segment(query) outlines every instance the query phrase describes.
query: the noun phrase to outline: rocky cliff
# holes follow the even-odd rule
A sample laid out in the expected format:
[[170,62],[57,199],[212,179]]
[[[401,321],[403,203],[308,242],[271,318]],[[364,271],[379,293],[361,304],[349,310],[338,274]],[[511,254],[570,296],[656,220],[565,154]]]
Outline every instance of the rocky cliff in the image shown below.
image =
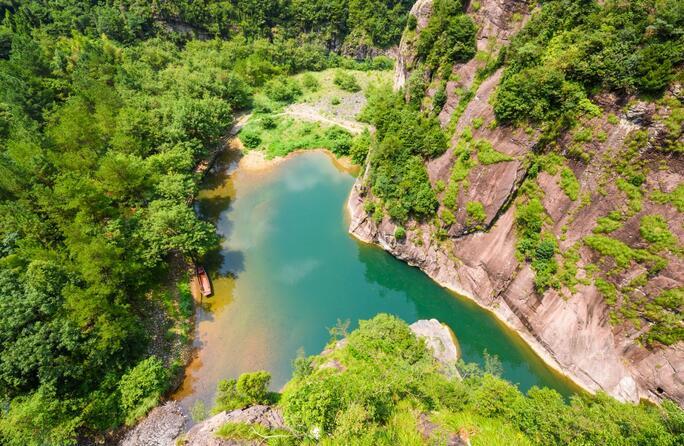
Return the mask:
[[[501,68],[479,82],[474,74],[487,62],[477,57],[467,63],[456,65],[446,87],[447,101],[438,118],[444,127],[454,131],[450,150],[427,164],[431,185],[448,184],[456,158],[457,143],[467,130],[473,140],[485,140],[507,157],[505,161],[488,164],[480,163],[471,168],[457,195],[455,221],[447,229],[447,237],[437,237],[434,222],[411,221],[406,227],[406,237],[398,239],[394,237],[396,226],[387,215],[378,224],[365,212],[363,203],[370,194],[363,175],[356,183],[349,198],[350,232],[363,241],[378,244],[396,257],[418,267],[441,284],[493,311],[500,319],[518,332],[549,364],[592,392],[603,390],[618,399],[635,402],[642,398],[656,401],[666,396],[684,405],[684,343],[649,345],[642,340],[653,321],[624,309],[642,307],[665,291],[684,286],[684,261],[676,249],[657,253],[665,267],[655,268],[634,260],[617,268],[614,260],[589,247],[584,241],[613,210],[622,210],[627,217],[611,236],[633,250],[645,248],[640,223],[647,216],[662,215],[679,248],[684,240],[684,217],[673,201],[658,199],[684,186],[684,160],[680,154],[656,150],[662,139],[664,123],[674,113],[681,113],[682,89],[675,84],[660,103],[639,102],[632,98],[601,95],[591,98],[601,112],[583,119],[580,126],[594,136],[587,138],[569,130],[558,138],[556,151],[568,159],[567,170],[559,168],[540,172],[531,183],[539,188],[546,217],[545,230],[557,237],[559,248],[558,263],[572,272],[572,280],[539,293],[535,287],[535,274],[530,263],[516,257],[518,238],[515,224],[520,188],[529,174],[529,159],[539,140],[539,131],[490,124],[495,119],[490,99],[502,77]],[[469,13],[479,26],[478,49],[493,58],[528,18],[527,2],[508,0],[482,0],[476,10],[471,3]],[[416,38],[411,32],[401,45],[396,71],[395,87],[403,86],[415,61],[410,42]],[[638,194],[627,186],[615,167],[627,158],[646,172],[642,188]],[[432,1],[418,0],[411,13],[417,16],[416,33],[428,22]],[[485,216],[475,224],[469,219],[466,203],[481,202]],[[576,177],[578,190],[571,195],[562,187],[562,175]],[[469,90],[473,97],[457,112],[463,95]],[[619,291],[612,300],[601,283]],[[444,193],[440,194],[440,210],[444,208]],[[635,149],[635,139],[643,142]]]

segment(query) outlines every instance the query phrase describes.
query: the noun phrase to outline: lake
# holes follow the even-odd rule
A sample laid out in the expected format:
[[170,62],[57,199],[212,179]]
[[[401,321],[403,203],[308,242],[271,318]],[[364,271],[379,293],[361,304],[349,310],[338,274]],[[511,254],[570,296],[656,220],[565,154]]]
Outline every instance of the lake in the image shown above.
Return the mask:
[[569,381],[551,369],[514,333],[476,304],[441,287],[416,268],[397,260],[379,248],[359,242],[347,233],[346,201],[355,177],[336,166],[326,154],[318,151],[304,153],[287,159],[270,168],[257,170],[235,169],[235,154],[229,151],[223,155],[207,178],[197,202],[197,210],[205,218],[215,223],[223,239],[221,251],[207,261],[216,293],[198,306],[196,321],[196,357],[187,369],[185,381],[175,396],[187,409],[199,398],[211,407],[218,381],[250,371],[266,370],[272,373],[272,388],[279,389],[290,379],[292,361],[300,348],[308,355],[320,353],[329,339],[328,328],[335,326],[338,320],[350,320],[352,330],[360,319],[368,319],[381,312],[393,314],[410,323],[420,319],[435,318],[449,325],[458,339],[464,361],[482,363],[484,351],[499,357],[503,366],[503,376],[526,390],[535,385],[552,387],[567,396],[576,389]]

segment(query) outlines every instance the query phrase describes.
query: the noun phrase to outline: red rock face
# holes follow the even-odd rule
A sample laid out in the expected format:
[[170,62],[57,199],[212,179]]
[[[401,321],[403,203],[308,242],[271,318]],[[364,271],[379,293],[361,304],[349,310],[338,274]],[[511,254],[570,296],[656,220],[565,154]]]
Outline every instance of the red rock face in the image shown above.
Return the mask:
[[[398,241],[393,237],[395,226],[387,217],[377,225],[363,212],[363,178],[354,188],[349,200],[351,219],[350,232],[365,241],[377,243],[397,257],[421,268],[436,281],[492,310],[499,318],[518,331],[542,357],[591,391],[603,390],[621,400],[634,401],[645,398],[657,401],[666,396],[684,405],[684,343],[647,348],[639,341],[649,321],[642,321],[641,328],[626,322],[611,324],[610,307],[590,279],[571,290],[564,287],[537,293],[534,286],[535,274],[529,264],[516,259],[515,199],[526,174],[527,159],[538,139],[538,131],[486,125],[495,118],[490,101],[502,75],[501,69],[477,85],[475,74],[482,63],[474,60],[454,67],[452,78],[447,84],[447,102],[439,116],[442,126],[455,129],[451,148],[440,157],[427,162],[428,173],[433,186],[439,181],[448,182],[455,159],[454,154],[459,135],[468,127],[474,139],[488,140],[496,150],[510,156],[513,160],[489,165],[479,164],[468,171],[466,184],[459,192],[455,214],[457,222],[450,227],[446,241],[436,241],[432,223],[414,221],[407,225],[406,240]],[[669,113],[666,106],[642,102],[625,108],[626,100],[605,94],[592,99],[602,108],[602,115],[581,122],[582,126],[604,135],[581,145],[582,154],[577,154],[577,143],[570,131],[558,140],[558,151],[571,161],[567,164],[580,184],[580,196],[575,201],[568,197],[560,185],[560,173],[541,172],[535,180],[543,192],[542,202],[548,216],[545,229],[556,236],[562,252],[576,245],[579,254],[577,278],[582,279],[591,275],[584,268],[591,264],[599,266],[598,274],[605,274],[614,266],[581,242],[584,236],[591,235],[599,217],[606,216],[611,210],[629,208],[628,197],[616,185],[615,160],[621,157],[631,134],[639,130],[648,131],[648,145],[635,156],[634,162],[646,164],[648,173],[643,188],[645,198],[656,191],[670,192],[684,182],[684,158],[656,150],[663,137],[662,125],[653,116]],[[498,50],[527,20],[526,2],[507,0],[482,0],[478,11],[468,10],[479,26],[478,48]],[[684,216],[671,203],[659,204],[644,198],[641,210],[632,214],[611,236],[636,249],[645,247],[639,231],[643,215],[662,214],[680,244],[684,246]],[[667,289],[684,286],[684,258],[662,253],[668,262],[667,267],[648,278],[635,292],[651,299]],[[484,229],[474,231],[466,222],[465,203],[479,200],[485,211]],[[640,263],[633,263],[609,279],[622,287],[647,271]],[[408,42],[402,42],[403,51],[397,66],[397,84],[406,79],[413,61]],[[473,88],[474,95],[459,117],[454,115],[460,99],[458,93]],[[419,1],[413,9],[421,11],[419,28],[429,12],[429,1]],[[484,124],[475,129],[472,123],[480,119]],[[607,119],[612,113],[621,119]]]

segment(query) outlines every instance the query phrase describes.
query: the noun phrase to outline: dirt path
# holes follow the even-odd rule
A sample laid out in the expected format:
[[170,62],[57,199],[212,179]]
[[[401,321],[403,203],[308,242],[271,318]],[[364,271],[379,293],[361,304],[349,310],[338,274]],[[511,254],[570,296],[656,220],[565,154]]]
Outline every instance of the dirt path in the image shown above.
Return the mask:
[[290,105],[282,114],[283,115],[303,120],[324,123],[324,124],[340,126],[353,134],[359,134],[368,126],[359,122],[341,118],[342,117],[327,117],[316,107],[310,104],[304,103]]

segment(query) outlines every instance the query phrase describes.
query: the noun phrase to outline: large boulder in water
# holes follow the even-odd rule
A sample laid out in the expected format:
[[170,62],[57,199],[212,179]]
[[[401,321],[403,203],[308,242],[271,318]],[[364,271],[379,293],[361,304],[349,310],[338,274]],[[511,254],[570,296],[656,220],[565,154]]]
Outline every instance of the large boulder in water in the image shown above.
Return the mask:
[[432,352],[435,358],[442,366],[443,370],[447,375],[454,376],[459,376],[455,368],[455,364],[459,358],[459,349],[454,335],[449,327],[435,319],[428,320],[420,320],[410,325],[410,328],[417,336],[425,341],[427,346]]

